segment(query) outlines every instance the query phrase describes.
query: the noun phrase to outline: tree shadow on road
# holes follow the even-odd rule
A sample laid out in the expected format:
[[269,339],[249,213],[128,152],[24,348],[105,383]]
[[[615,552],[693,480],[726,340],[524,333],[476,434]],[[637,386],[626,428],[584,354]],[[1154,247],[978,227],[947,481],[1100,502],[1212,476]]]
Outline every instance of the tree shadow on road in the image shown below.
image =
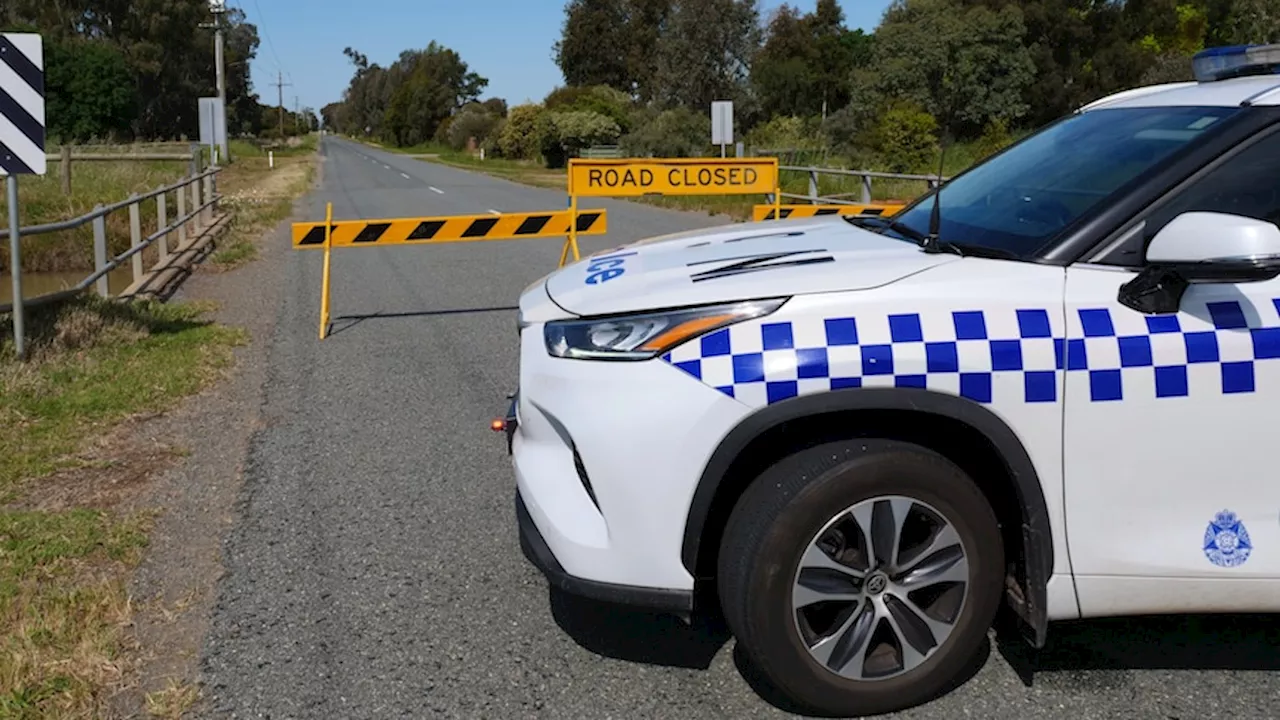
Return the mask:
[[1046,647],[1036,650],[1010,630],[999,633],[998,650],[1027,687],[1031,688],[1036,672],[1127,670],[1280,671],[1280,616],[1230,614],[1117,618],[1051,623]]
[[329,332],[326,334],[331,337],[354,327],[368,320],[377,319],[399,319],[444,316],[499,312],[515,312],[519,310],[518,306],[500,306],[502,307],[465,308],[407,312],[381,312],[359,315],[344,315],[336,316],[331,319]]

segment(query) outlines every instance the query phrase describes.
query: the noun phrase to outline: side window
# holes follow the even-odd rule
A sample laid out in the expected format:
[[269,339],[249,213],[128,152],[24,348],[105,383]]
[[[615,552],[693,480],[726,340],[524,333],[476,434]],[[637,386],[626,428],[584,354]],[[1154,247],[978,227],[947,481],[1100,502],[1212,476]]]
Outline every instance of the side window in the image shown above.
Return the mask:
[[[1239,215],[1267,221],[1280,225],[1280,130],[1245,147],[1213,170],[1179,192],[1176,196],[1153,211],[1147,218],[1143,233],[1145,245],[1166,225],[1180,214],[1187,212],[1219,212]],[[1206,242],[1213,242],[1207,236]]]

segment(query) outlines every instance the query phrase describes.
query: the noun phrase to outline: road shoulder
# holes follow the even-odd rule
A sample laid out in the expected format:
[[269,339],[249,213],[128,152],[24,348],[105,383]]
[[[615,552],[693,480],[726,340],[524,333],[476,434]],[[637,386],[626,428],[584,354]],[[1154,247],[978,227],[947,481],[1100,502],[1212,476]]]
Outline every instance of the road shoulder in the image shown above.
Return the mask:
[[177,411],[136,424],[129,432],[137,442],[159,439],[186,449],[186,459],[157,474],[144,498],[149,506],[163,509],[156,520],[147,552],[130,585],[135,604],[132,645],[140,650],[135,669],[136,682],[113,703],[122,714],[146,713],[174,717],[199,704],[200,653],[216,600],[219,580],[223,573],[222,542],[235,520],[251,437],[261,428],[268,357],[287,257],[290,253],[289,224],[302,218],[308,195],[321,185],[324,155],[316,154],[316,171],[311,188],[293,203],[291,215],[259,240],[255,259],[229,272],[210,265],[187,280],[177,299],[210,301],[218,305],[212,319],[221,324],[243,329],[250,341],[237,350],[233,371],[221,383],[184,403]]

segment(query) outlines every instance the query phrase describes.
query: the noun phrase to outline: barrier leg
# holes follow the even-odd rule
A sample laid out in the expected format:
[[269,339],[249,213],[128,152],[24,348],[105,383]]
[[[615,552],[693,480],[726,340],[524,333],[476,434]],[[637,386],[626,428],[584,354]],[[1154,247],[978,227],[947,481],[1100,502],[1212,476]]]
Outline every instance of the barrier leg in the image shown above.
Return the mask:
[[330,316],[330,284],[331,252],[332,204],[328,203],[326,209],[326,217],[325,240],[323,264],[321,311],[319,334],[321,340],[326,339]]
[[577,231],[576,227],[577,221],[577,198],[575,194],[571,198],[571,210],[570,241],[573,252],[574,262],[580,260],[580,255],[577,240]]
[[577,243],[577,200],[576,195],[570,195],[569,212],[570,227],[569,228],[569,236],[562,249],[559,263],[559,267],[564,267],[567,263],[568,252],[572,248],[575,262],[580,259],[579,249]]

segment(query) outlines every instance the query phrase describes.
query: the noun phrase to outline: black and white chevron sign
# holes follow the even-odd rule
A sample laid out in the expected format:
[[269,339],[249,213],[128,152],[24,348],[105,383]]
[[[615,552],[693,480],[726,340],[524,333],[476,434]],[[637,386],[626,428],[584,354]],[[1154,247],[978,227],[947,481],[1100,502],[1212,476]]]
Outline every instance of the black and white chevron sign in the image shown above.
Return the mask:
[[42,175],[46,174],[44,68],[41,35],[29,33],[0,33],[0,177],[28,174]]

